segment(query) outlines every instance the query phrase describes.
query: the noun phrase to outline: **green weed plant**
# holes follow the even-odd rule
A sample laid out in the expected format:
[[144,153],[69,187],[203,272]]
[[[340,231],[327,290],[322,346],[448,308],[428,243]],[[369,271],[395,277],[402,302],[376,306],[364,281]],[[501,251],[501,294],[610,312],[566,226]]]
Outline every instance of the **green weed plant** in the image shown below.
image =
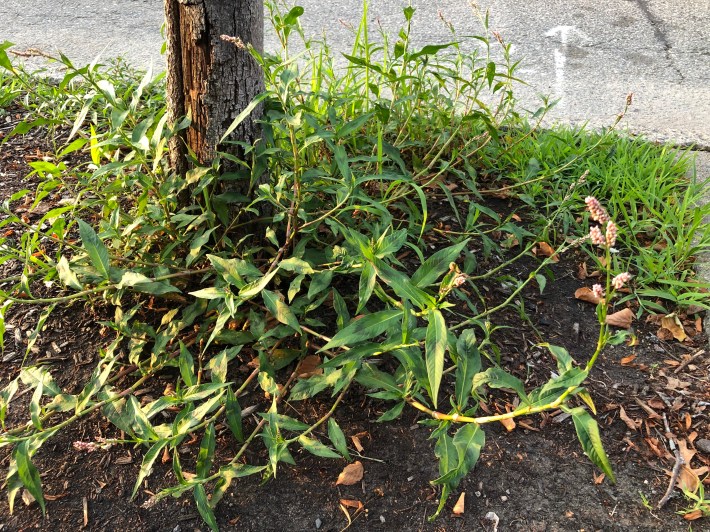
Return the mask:
[[[47,440],[87,415],[98,411],[125,435],[124,439],[75,443],[80,451],[115,444],[142,446],[144,453],[133,497],[164,453],[171,457],[175,483],[160,490],[149,502],[191,491],[203,520],[216,531],[215,508],[235,480],[252,475],[275,477],[280,463],[295,463],[292,451],[298,447],[320,457],[353,460],[336,410],[353,384],[391,406],[377,421],[394,421],[408,406],[425,413],[439,467],[440,502],[434,518],[480,457],[487,424],[560,408],[571,416],[584,452],[614,482],[595,418],[594,402],[583,385],[606,344],[623,340],[604,323],[608,308],[619,300],[619,274],[631,269],[636,289],[630,293],[647,309],[701,302],[689,265],[710,239],[692,206],[700,186],[684,180],[687,156],[608,133],[536,128],[548,107],[544,101],[532,127],[514,108],[515,63],[503,38],[490,39],[486,14],[480,15],[484,32],[469,52],[452,28],[451,42],[413,48],[410,31],[414,8],[405,7],[403,28],[393,37],[369,29],[365,12],[342,68],[327,43],[305,38],[299,21],[304,9],[272,10],[270,18],[284,48],[279,55],[252,53],[263,67],[267,90],[232,123],[222,145],[237,142],[229,134],[261,102],[265,107],[262,138],[252,145],[241,144],[241,159],[221,151],[210,166],[195,166],[183,177],[170,171],[166,142],[190,122],[167,123],[162,75],[138,77],[121,63],[105,70],[95,63],[78,69],[63,55],[58,58],[67,73],[57,82],[27,74],[7,58],[8,42],[0,46],[0,103],[22,105],[28,116],[5,139],[44,127],[54,143],[54,156],[30,163],[39,185],[4,198],[0,228],[18,228],[19,239],[0,237],[0,263],[21,264],[22,273],[0,280],[0,339],[6,314],[16,305],[35,304],[44,307],[19,374],[0,391],[0,445],[12,448],[6,481],[11,511],[18,491],[24,486],[45,511],[41,480],[33,459]],[[542,239],[557,241],[556,254],[585,244],[589,217],[581,216],[584,195],[598,194],[618,222],[618,254],[612,245],[586,246],[607,274],[597,311],[600,338],[587,363],[577,363],[564,348],[542,343],[558,368],[546,384],[531,390],[500,363],[494,320],[497,313],[516,306],[525,288],[545,289],[551,258],[542,259],[526,278],[511,278],[504,269],[531,255],[531,248]],[[55,385],[50,366],[32,365],[28,356],[53,308],[73,303],[113,305],[112,340],[99,353],[93,374],[80,391],[71,394]],[[480,176],[495,175],[499,189],[523,200],[540,221],[526,226],[485,206]],[[447,200],[459,230],[447,232],[448,242],[429,254],[425,238],[436,229],[430,214],[434,196]],[[330,405],[324,415],[310,424],[286,414],[282,405],[317,397]],[[36,222],[28,222],[12,210],[21,199],[35,206],[58,195],[63,198]],[[176,375],[172,392],[143,405],[135,393],[168,374]],[[493,389],[516,399],[513,411],[497,415],[479,415]],[[507,283],[511,293],[492,307],[478,290],[483,281]],[[239,446],[228,461],[215,459],[216,435],[228,430]],[[26,419],[6,419],[9,404],[24,390],[33,390]],[[321,357],[320,373],[299,378],[298,362],[316,353]],[[243,415],[243,405],[266,393],[269,401],[253,422]],[[200,435],[201,443],[188,467],[178,449],[185,440]],[[506,258],[497,266],[483,271],[473,249]],[[251,445],[264,445],[269,457],[264,463],[247,463],[245,454]],[[234,370],[243,355],[259,364],[245,379]],[[148,297],[159,300],[164,311],[152,317],[143,312]],[[493,235],[500,232],[514,236],[513,250],[505,251]],[[32,290],[41,282],[55,290],[53,297],[35,297]],[[303,44],[301,53],[289,56],[289,42],[297,37]],[[398,258],[405,249],[416,258],[414,267]],[[500,47],[501,62],[492,61],[492,46]],[[645,242],[667,242],[660,252]],[[238,194],[229,183],[245,183]]]

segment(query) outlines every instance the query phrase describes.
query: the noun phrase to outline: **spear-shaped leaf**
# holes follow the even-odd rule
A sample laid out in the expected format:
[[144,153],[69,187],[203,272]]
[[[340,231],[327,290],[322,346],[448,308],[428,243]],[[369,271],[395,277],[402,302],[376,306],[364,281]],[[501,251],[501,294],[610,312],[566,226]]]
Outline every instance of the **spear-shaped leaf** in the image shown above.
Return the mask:
[[437,406],[437,400],[440,384],[443,374],[445,353],[447,342],[447,333],[445,321],[442,314],[439,310],[435,309],[429,312],[428,317],[429,322],[427,328],[425,342],[425,353],[427,372],[430,388],[432,401],[435,409]]
[[79,231],[83,246],[89,256],[92,264],[104,279],[109,279],[109,257],[107,249],[92,227],[81,219],[76,219],[79,226]]

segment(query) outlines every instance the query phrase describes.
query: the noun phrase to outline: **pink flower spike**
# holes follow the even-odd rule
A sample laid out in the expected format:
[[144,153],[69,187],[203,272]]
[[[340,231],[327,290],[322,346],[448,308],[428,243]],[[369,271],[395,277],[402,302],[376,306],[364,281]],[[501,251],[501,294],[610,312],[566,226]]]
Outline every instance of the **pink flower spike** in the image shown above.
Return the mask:
[[599,284],[594,284],[592,288],[592,292],[597,298],[602,299],[604,298],[604,291],[601,285]]
[[602,234],[600,228],[597,226],[591,226],[589,236],[593,244],[599,246],[603,246],[605,243],[605,238]]
[[624,272],[612,278],[612,283],[613,287],[617,290],[621,289],[624,285],[628,283],[632,277],[628,272]]
[[611,248],[615,245],[618,232],[617,227],[613,221],[609,219],[606,229],[605,242],[607,247]]
[[585,197],[585,203],[590,213],[592,220],[599,222],[601,224],[607,223],[610,219],[608,214],[601,204],[596,198],[592,196]]

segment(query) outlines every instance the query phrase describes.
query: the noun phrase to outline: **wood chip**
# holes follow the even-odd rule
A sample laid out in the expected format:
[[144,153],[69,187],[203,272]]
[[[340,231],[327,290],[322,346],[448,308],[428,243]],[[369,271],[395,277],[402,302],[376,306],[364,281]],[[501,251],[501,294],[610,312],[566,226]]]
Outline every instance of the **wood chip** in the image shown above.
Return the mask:
[[351,441],[352,439],[353,444],[358,452],[361,453],[365,450],[364,449],[358,436],[351,436]]
[[514,430],[516,426],[516,422],[511,418],[507,418],[505,419],[501,419],[500,422],[506,429],[509,433],[510,432]]
[[623,406],[619,406],[619,411],[620,419],[626,424],[628,428],[634,431],[640,427],[641,423],[640,421],[635,421],[628,416],[624,410]]

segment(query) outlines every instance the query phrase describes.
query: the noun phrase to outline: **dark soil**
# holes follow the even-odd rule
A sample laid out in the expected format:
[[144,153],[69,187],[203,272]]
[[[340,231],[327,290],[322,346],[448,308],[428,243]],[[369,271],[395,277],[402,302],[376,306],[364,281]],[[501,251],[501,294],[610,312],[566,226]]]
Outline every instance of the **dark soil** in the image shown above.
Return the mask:
[[[689,505],[678,492],[662,510],[644,507],[642,496],[654,507],[666,490],[674,460],[662,419],[665,415],[674,436],[692,450],[696,441],[709,438],[708,423],[710,356],[701,353],[686,365],[682,364],[707,344],[704,334],[695,334],[694,315],[684,317],[692,338],[683,342],[660,340],[657,321],[635,322],[637,345],[608,348],[593,371],[588,387],[596,403],[602,438],[619,482],[614,486],[602,478],[581,450],[571,421],[559,412],[524,419],[509,433],[502,425],[486,426],[486,445],[479,463],[452,497],[440,519],[430,524],[427,519],[437,507],[438,492],[428,481],[439,476],[428,429],[416,422],[422,419],[416,411],[407,408],[400,419],[383,425],[372,422],[392,405],[366,397],[363,389],[353,386],[335,417],[347,436],[358,436],[363,446],[364,480],[347,488],[334,483],[346,460],[328,460],[293,451],[299,466],[281,465],[277,477],[263,484],[253,477],[235,482],[216,511],[221,530],[329,530],[407,530],[493,530],[490,511],[500,519],[498,530],[550,531],[587,530],[687,530],[690,524],[675,513]],[[87,453],[74,449],[73,442],[120,435],[104,418],[93,414],[52,438],[35,456],[47,502],[46,518],[35,503],[18,499],[12,516],[4,499],[0,504],[0,530],[124,530],[169,531],[206,530],[191,497],[165,499],[149,508],[145,503],[153,493],[175,483],[170,464],[158,464],[134,501],[129,500],[145,449],[115,446],[106,451]],[[548,378],[554,366],[547,353],[534,345],[542,340],[567,347],[579,363],[593,352],[597,334],[593,306],[574,299],[575,289],[591,284],[576,277],[581,256],[571,255],[558,264],[543,296],[530,292],[524,297],[527,313],[537,332],[514,311],[495,319],[508,327],[495,334],[504,362],[532,386]],[[97,353],[111,338],[98,322],[112,315],[111,308],[79,304],[54,310],[25,364],[48,364],[58,385],[72,394],[79,391],[95,366]],[[3,198],[26,186],[27,161],[39,155],[46,139],[28,136],[13,139],[0,149],[0,184]],[[29,332],[35,328],[41,309],[15,306],[9,314],[5,353],[0,368],[0,389],[19,373]],[[327,400],[282,405],[304,420],[315,419],[330,407]],[[217,458],[229,459],[236,445],[225,428],[218,428]],[[185,442],[185,470],[195,466],[191,457],[200,440]],[[690,464],[695,469],[710,465],[708,452],[697,451]],[[458,518],[450,510],[461,492],[465,492],[465,513]],[[509,395],[499,394],[490,407],[504,411]],[[28,395],[12,403],[10,413],[26,410]],[[16,273],[17,265],[8,263],[0,267],[0,278]],[[167,380],[143,391],[143,395],[160,395]],[[264,454],[256,443],[250,459],[263,463]],[[344,506],[340,500],[362,501],[363,509]],[[0,466],[7,468],[8,451],[0,450]],[[707,518],[692,523],[695,531],[707,526]]]

